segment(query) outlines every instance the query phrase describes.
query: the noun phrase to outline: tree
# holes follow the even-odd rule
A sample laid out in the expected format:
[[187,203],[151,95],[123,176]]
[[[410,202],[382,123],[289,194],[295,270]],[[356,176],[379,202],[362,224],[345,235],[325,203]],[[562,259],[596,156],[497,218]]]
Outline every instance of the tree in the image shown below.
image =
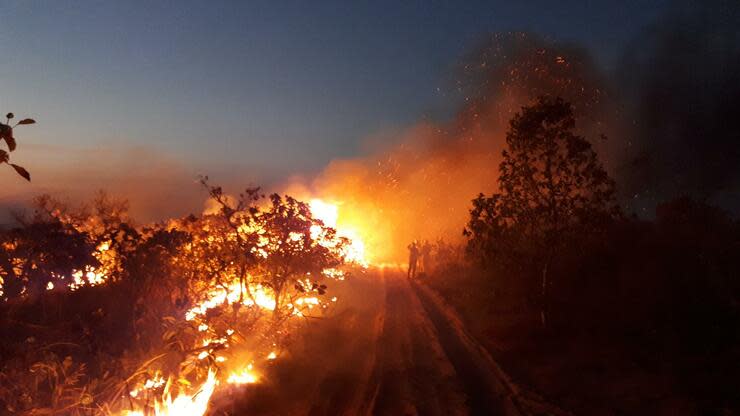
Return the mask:
[[101,278],[119,280],[124,272],[123,260],[135,250],[141,236],[128,221],[128,203],[124,200],[115,200],[100,190],[91,205],[72,206],[47,194],[36,197],[33,202],[34,210],[31,216],[21,215],[15,216],[19,226],[0,234],[0,277],[2,281],[0,298],[17,298],[23,293],[36,297],[49,288],[74,288],[89,279],[85,275],[93,270]]
[[3,282],[0,286],[0,299],[13,299],[25,294],[37,298],[49,287],[67,287],[74,282],[71,276],[78,270],[84,270],[86,266],[96,266],[100,263],[92,254],[95,248],[87,233],[78,231],[73,227],[56,219],[45,221],[35,220],[20,227],[0,235],[0,278]]
[[337,235],[335,230],[313,216],[308,205],[291,197],[274,194],[269,195],[269,204],[261,207],[257,206],[265,197],[258,188],[249,188],[236,199],[226,196],[220,187],[208,185],[206,177],[201,180],[210,196],[220,209],[209,228],[214,237],[220,234],[216,231],[220,225],[226,252],[234,255],[220,255],[218,260],[229,259],[228,266],[239,270],[230,270],[225,274],[232,278],[235,274],[246,291],[242,296],[253,297],[249,287],[255,284],[268,288],[274,297],[273,319],[280,322],[294,312],[295,301],[309,293],[324,294],[327,287],[322,282],[325,270],[338,267],[345,263],[343,250],[350,243],[347,239]]
[[540,97],[535,104],[524,108],[512,118],[506,138],[507,145],[499,170],[499,193],[486,197],[482,194],[473,201],[474,206],[465,233],[469,238],[468,248],[474,252],[496,256],[496,251],[511,251],[519,248],[530,253],[530,257],[541,265],[541,323],[546,327],[549,291],[548,271],[553,260],[564,243],[580,235],[600,230],[608,220],[618,215],[619,211],[614,199],[614,183],[603,167],[591,145],[585,138],[574,133],[575,123],[572,106],[561,98]]
[[16,126],[34,124],[35,120],[28,118],[21,120],[11,127],[10,120],[14,118],[14,113],[8,113],[6,123],[0,123],[0,141],[5,140],[8,150],[8,151],[0,149],[0,164],[7,163],[21,176],[30,182],[30,174],[26,169],[9,161],[9,152],[13,152],[16,148],[16,142],[14,137],[13,130]]
[[264,280],[264,284],[273,291],[275,298],[274,318],[283,320],[292,309],[285,306],[296,304],[295,300],[312,292],[323,295],[327,287],[322,283],[324,270],[338,267],[344,263],[343,249],[348,243],[348,239],[337,236],[334,229],[326,226],[319,220],[313,217],[308,205],[289,196],[282,197],[276,193],[269,196],[270,202],[269,208],[262,211],[258,217],[260,241],[257,251],[263,251],[267,254],[259,261],[259,269]]

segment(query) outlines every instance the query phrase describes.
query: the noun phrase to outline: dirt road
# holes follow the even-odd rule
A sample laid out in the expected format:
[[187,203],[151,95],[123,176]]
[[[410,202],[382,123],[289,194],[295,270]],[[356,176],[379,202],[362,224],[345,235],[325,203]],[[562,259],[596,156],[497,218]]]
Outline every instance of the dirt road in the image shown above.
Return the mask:
[[301,339],[296,340],[292,355],[281,357],[265,377],[265,382],[219,399],[222,404],[216,414],[247,415],[514,415],[523,414],[516,389],[485,352],[466,334],[464,329],[429,290],[422,285],[410,283],[399,270],[375,270],[332,287],[339,298],[336,311],[328,318],[309,321]]

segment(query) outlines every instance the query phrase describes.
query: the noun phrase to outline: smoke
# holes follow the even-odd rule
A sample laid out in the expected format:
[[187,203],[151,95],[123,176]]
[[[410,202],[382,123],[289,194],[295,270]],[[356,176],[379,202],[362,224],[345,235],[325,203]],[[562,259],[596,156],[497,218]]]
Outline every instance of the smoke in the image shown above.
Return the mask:
[[633,41],[622,59],[617,80],[629,117],[630,154],[618,177],[621,187],[635,197],[635,206],[650,207],[660,201],[684,194],[712,200],[734,210],[740,208],[739,180],[740,176],[740,130],[737,126],[740,98],[740,3],[733,1],[677,3],[667,14]]
[[[586,52],[578,47],[562,45],[523,33],[508,33],[488,38],[462,60],[454,88],[462,104],[453,120],[446,123],[422,122],[398,134],[394,146],[363,158],[334,161],[313,181],[293,180],[286,190],[300,197],[305,194],[340,202],[340,226],[356,229],[364,236],[370,259],[374,261],[401,261],[405,253],[406,244],[415,239],[461,238],[471,201],[480,192],[490,193],[497,189],[497,174],[509,119],[524,105],[530,104],[538,95],[548,94],[559,95],[573,103],[580,122],[579,129],[585,134],[609,133],[608,119],[613,112],[604,78]],[[602,147],[608,147],[608,143],[598,143]]]
[[[497,34],[483,40],[461,59],[446,95],[460,104],[450,121],[423,121],[393,134],[386,146],[360,158],[333,161],[317,176],[291,178],[282,190],[299,198],[319,197],[340,204],[339,227],[353,229],[364,237],[370,259],[376,262],[403,260],[408,242],[416,239],[461,238],[471,200],[479,193],[496,192],[498,169],[510,118],[523,107],[544,94],[559,95],[574,105],[579,132],[591,140],[610,174],[615,177],[624,207],[649,213],[653,204],[685,193],[740,206],[740,130],[735,125],[740,94],[740,3],[727,1],[680,3],[630,44],[612,77],[603,73],[584,49],[524,33]],[[36,166],[24,162],[35,177],[33,187],[5,186],[0,201],[14,202],[42,192],[62,193],[73,199],[83,199],[98,187],[131,199],[132,215],[144,221],[200,211],[205,195],[195,181],[199,171],[149,149],[110,148],[84,151],[49,150]],[[228,189],[244,177],[260,179],[259,172],[208,172]],[[53,164],[53,160],[65,160],[64,164]],[[598,139],[604,133],[609,140]]]
[[163,153],[147,147],[130,147],[113,145],[93,148],[77,148],[70,146],[40,145],[25,143],[15,156],[32,173],[32,180],[30,184],[8,172],[4,172],[7,181],[0,194],[0,223],[11,221],[10,210],[22,211],[28,209],[32,200],[40,194],[48,193],[74,205],[89,202],[96,191],[103,190],[114,196],[129,200],[132,217],[145,223],[200,212],[206,195],[197,182],[198,173],[197,169]]
[[[655,203],[686,194],[710,199],[729,208],[740,209],[740,129],[735,125],[740,97],[740,3],[719,1],[708,3],[676,3],[668,13],[630,43],[613,76],[606,76],[583,49],[522,33],[501,34],[490,37],[464,57],[456,72],[454,88],[462,103],[453,120],[445,123],[423,122],[397,135],[394,147],[360,159],[334,161],[313,181],[293,181],[289,189],[303,189],[309,194],[344,202],[345,225],[362,231],[373,260],[397,261],[403,259],[406,244],[414,239],[459,238],[467,217],[471,199],[481,192],[490,193],[497,189],[497,169],[508,123],[514,113],[540,95],[559,95],[574,105],[579,132],[591,140],[609,172],[617,181],[620,200],[628,212],[651,215]],[[604,133],[609,140],[597,139]]]

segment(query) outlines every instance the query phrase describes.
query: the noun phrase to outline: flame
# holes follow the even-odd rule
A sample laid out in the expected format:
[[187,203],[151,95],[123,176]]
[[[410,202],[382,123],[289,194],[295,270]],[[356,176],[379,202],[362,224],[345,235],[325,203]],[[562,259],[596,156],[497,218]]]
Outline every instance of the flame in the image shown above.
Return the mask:
[[[95,286],[105,283],[108,279],[108,271],[115,266],[116,259],[116,255],[114,251],[110,249],[110,241],[104,241],[98,245],[92,254],[100,263],[100,267],[85,266],[84,270],[73,270],[70,276],[61,276],[52,273],[52,277],[64,279],[69,279],[72,281],[69,285],[69,290],[74,291],[84,286]],[[49,282],[46,287],[47,290],[53,290],[55,286],[52,282]]]
[[[236,320],[230,323],[234,325],[231,329],[215,323],[208,314],[215,309],[239,305],[247,308],[232,307],[236,319],[241,318],[240,311],[247,311],[246,315],[259,321],[262,311],[277,311],[281,317],[302,317],[326,308],[332,302],[338,302],[336,297],[325,300],[317,295],[324,295],[326,286],[318,284],[309,271],[294,283],[301,289],[279,302],[272,288],[259,283],[259,268],[255,268],[252,275],[235,277],[227,270],[217,279],[196,279],[188,300],[194,303],[178,318],[168,316],[163,319],[169,327],[161,339],[167,343],[181,331],[190,330],[185,341],[177,340],[179,344],[191,344],[179,371],[170,369],[164,375],[161,369],[149,368],[132,376],[131,385],[123,403],[118,396],[110,406],[120,416],[183,415],[205,415],[212,396],[219,384],[246,385],[260,382],[261,375],[254,363],[265,364],[279,358],[278,344],[273,343],[269,350],[264,350],[263,339],[252,346]],[[312,225],[310,232],[313,243],[326,247],[339,262],[367,267],[369,263],[364,244],[357,230],[342,216],[348,213],[340,211],[341,202],[332,203],[314,197],[308,205],[313,218],[324,223]],[[72,291],[88,286],[109,284],[122,267],[122,257],[118,251],[117,241],[102,237],[91,253],[98,262],[75,269],[64,275],[51,274]],[[248,228],[234,231],[254,234],[258,238],[252,252],[267,259],[275,248],[264,230],[258,229],[259,225],[250,223],[239,226]],[[321,278],[344,280],[344,271],[338,267],[320,270]],[[193,237],[213,242],[217,237],[209,231],[206,223]],[[94,224],[76,224],[69,218],[59,218],[94,237]],[[287,236],[288,242],[304,242],[304,233],[292,233]],[[193,254],[193,245],[189,243],[183,245],[183,253]],[[51,281],[46,284],[46,290],[55,290],[58,285]],[[173,219],[169,227],[176,228],[183,224]],[[12,249],[9,243],[2,243],[1,249]],[[145,363],[146,368],[164,354]],[[217,238],[237,238],[234,234]],[[2,278],[0,278],[0,294],[2,294]],[[191,382],[199,387],[191,388]],[[192,372],[193,367],[201,371]],[[203,378],[207,369],[207,379]]]
[[[283,306],[279,305],[272,290],[258,283],[249,283],[260,280],[250,276],[242,282],[235,278],[230,284],[215,286],[203,292],[202,298],[183,314],[184,320],[192,323],[198,334],[197,342],[201,347],[195,358],[204,363],[212,363],[206,381],[192,394],[187,391],[179,391],[174,399],[169,391],[171,380],[166,384],[161,374],[157,373],[150,379],[145,380],[129,393],[144,408],[124,411],[122,416],[167,415],[203,415],[207,410],[211,396],[219,384],[219,380],[227,385],[242,386],[260,382],[260,374],[255,367],[254,357],[262,357],[265,363],[278,359],[279,352],[274,350],[262,353],[255,351],[228,352],[235,330],[230,328],[219,334],[204,319],[212,309],[227,305],[241,304],[246,307],[272,312],[276,307],[284,307],[290,316],[300,317],[314,308],[326,308],[327,304],[313,293],[308,292]],[[336,236],[330,236],[325,229],[317,225],[311,228],[311,237],[320,244],[331,249],[340,249],[345,261],[365,267],[369,264],[366,257],[365,246],[356,229],[347,226],[342,222],[339,203],[330,203],[320,199],[312,199],[309,204],[312,216],[322,221],[324,225],[336,229]],[[105,281],[104,271],[91,269],[84,272],[76,272],[74,276],[76,284],[99,284]],[[333,279],[344,279],[343,270],[331,268],[322,271],[322,276]],[[107,259],[110,244],[101,244],[96,251],[100,259]],[[260,255],[267,257],[271,251],[266,242],[262,242],[257,248]],[[342,237],[348,240],[346,245],[340,246],[336,237]],[[311,287],[310,276],[306,275],[304,285]],[[161,391],[164,385],[164,391],[152,400],[150,395]],[[287,236],[299,240],[302,236]],[[333,296],[329,302],[336,302],[337,298]],[[141,397],[146,391],[147,397]]]
[[[238,303],[240,298],[243,305],[248,306],[257,306],[267,310],[273,310],[276,306],[276,302],[273,294],[266,288],[261,285],[250,285],[249,292],[238,280],[234,280],[227,288],[217,288],[207,294],[207,298],[199,304],[189,310],[185,314],[185,319],[191,321],[200,315],[205,315],[209,309],[212,309],[225,303],[232,304]],[[202,323],[198,328],[201,332],[209,328]],[[247,295],[248,292],[251,296]]]
[[[345,248],[344,254],[347,261],[356,263],[366,268],[369,264],[365,249],[365,245],[357,230],[340,222],[339,208],[339,204],[333,204],[317,198],[310,200],[309,206],[313,217],[322,221],[325,225],[335,229],[337,232],[337,236],[347,238],[350,242],[349,246]],[[316,239],[320,238],[317,234],[321,227],[315,227],[312,230],[312,238]]]
[[[154,402],[154,415],[159,416],[201,416],[205,414],[208,408],[211,397],[218,383],[215,372],[211,369],[206,380],[194,394],[190,395],[181,393],[173,400],[169,391],[166,391],[163,400]],[[124,411],[123,416],[145,416],[145,411]]]
[[234,384],[238,385],[245,384],[252,384],[257,382],[258,380],[257,374],[253,370],[253,364],[249,363],[244,369],[237,371],[232,372],[229,376],[227,380],[228,384]]

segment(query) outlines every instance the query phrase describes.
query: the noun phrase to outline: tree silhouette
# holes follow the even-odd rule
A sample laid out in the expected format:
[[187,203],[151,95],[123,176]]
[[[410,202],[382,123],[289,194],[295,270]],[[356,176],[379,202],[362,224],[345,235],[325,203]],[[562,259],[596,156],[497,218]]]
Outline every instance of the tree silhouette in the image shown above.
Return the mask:
[[11,126],[10,122],[14,117],[14,113],[8,113],[6,116],[6,123],[0,123],[0,141],[4,139],[9,150],[7,151],[0,149],[0,164],[7,163],[21,176],[30,182],[30,174],[26,169],[9,161],[9,153],[14,151],[16,148],[16,141],[14,137],[13,130],[16,126],[34,124],[35,120],[29,118],[23,119],[16,123],[15,125]]
[[607,220],[617,215],[619,211],[614,199],[614,183],[604,169],[591,145],[585,138],[574,134],[575,122],[572,106],[561,98],[540,97],[534,105],[525,107],[512,118],[506,138],[507,149],[503,151],[503,160],[499,168],[500,192],[488,198],[481,194],[474,202],[471,219],[464,233],[469,237],[469,248],[488,256],[496,256],[499,251],[511,251],[516,246],[532,254],[542,266],[541,273],[542,324],[546,327],[549,289],[548,270],[561,245],[575,236],[600,229]]

